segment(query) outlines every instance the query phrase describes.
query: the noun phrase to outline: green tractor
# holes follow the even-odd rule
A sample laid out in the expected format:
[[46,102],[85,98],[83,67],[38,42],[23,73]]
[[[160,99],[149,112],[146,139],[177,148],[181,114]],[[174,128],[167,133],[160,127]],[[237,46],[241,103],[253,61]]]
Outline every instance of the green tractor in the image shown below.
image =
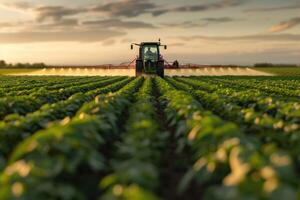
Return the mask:
[[139,46],[139,55],[137,56],[136,63],[136,76],[150,75],[157,75],[163,78],[164,76],[164,68],[165,62],[161,54],[160,53],[160,47],[163,46],[165,50],[168,47],[165,45],[161,45],[160,40],[158,41],[160,42],[143,42],[139,44],[135,43],[131,44],[131,48],[132,50],[134,45]]

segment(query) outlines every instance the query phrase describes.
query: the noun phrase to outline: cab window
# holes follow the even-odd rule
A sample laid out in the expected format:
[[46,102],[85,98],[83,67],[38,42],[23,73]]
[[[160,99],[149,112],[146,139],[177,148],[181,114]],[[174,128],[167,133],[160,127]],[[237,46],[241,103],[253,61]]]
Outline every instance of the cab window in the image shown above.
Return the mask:
[[158,51],[157,46],[153,45],[154,46],[148,45],[150,46],[144,46],[143,50],[144,60],[147,61],[156,62],[158,59]]

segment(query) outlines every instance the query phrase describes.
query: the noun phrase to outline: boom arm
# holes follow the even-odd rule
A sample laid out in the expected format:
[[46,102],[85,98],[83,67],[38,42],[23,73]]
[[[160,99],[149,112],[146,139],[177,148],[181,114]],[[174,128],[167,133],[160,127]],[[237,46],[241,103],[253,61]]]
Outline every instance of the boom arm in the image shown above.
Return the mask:
[[131,46],[131,50],[133,50],[133,45],[140,46],[142,45],[136,43],[132,43]]

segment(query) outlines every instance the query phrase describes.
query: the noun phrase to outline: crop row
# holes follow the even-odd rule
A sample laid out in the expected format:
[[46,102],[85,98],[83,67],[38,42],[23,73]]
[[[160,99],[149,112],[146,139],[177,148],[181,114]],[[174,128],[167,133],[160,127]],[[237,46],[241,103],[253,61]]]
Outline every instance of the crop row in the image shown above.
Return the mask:
[[186,78],[175,78],[179,81],[187,84],[191,86],[196,90],[200,90],[208,92],[210,96],[216,96],[216,98],[224,99],[229,101],[243,108],[248,108],[254,111],[262,112],[264,113],[260,115],[268,115],[280,119],[290,121],[300,117],[299,113],[300,107],[300,103],[297,101],[293,101],[293,99],[287,99],[289,98],[282,99],[281,97],[277,98],[276,96],[271,97],[267,95],[263,92],[256,89],[244,90],[238,90],[228,86],[210,84],[197,80]]
[[28,95],[32,93],[36,92],[42,89],[43,90],[55,90],[63,88],[65,88],[82,84],[85,84],[95,82],[99,80],[103,80],[107,78],[92,77],[94,78],[89,78],[85,79],[81,78],[82,79],[68,79],[64,81],[54,81],[52,82],[48,81],[38,84],[32,84],[14,87],[9,88],[0,90],[1,97],[8,96],[15,96]]
[[[208,109],[212,111],[220,116],[224,119],[232,121],[236,123],[241,126],[244,131],[252,134],[256,132],[256,136],[259,136],[262,141],[269,142],[274,142],[283,147],[289,147],[290,145],[298,143],[299,139],[294,136],[299,132],[300,127],[299,124],[299,117],[290,118],[289,120],[282,118],[277,118],[270,115],[266,112],[262,111],[256,111],[251,108],[244,108],[236,104],[233,100],[227,99],[214,93],[208,93],[204,91],[199,90],[195,90],[188,85],[177,82],[173,80],[168,80],[171,82],[177,87],[185,90],[190,92]],[[289,152],[296,158],[298,158],[299,150],[296,148]]]
[[94,188],[98,184],[92,185],[94,179],[100,179],[102,173],[106,168],[103,148],[113,141],[119,132],[118,120],[129,105],[134,93],[142,82],[142,79],[136,79],[117,92],[113,94],[99,96],[93,101],[84,105],[71,120],[68,117],[59,124],[36,133],[28,138],[16,147],[13,153],[10,157],[8,164],[0,176],[0,193],[3,199],[11,199],[15,198],[24,199],[86,199],[87,196],[94,195]]
[[61,120],[66,117],[72,117],[81,107],[84,103],[90,101],[98,95],[116,91],[120,89],[132,80],[128,78],[118,82],[109,85],[105,87],[95,89],[90,91],[86,93],[76,93],[66,100],[62,101],[52,104],[45,105],[37,111],[29,114],[25,116],[15,115],[9,120],[0,122],[0,154],[3,158],[3,160],[7,160],[6,159],[17,144],[35,132],[42,129],[47,128],[52,122],[57,120]]
[[[160,87],[166,95],[165,98],[169,100],[167,108],[168,117],[174,124],[178,126],[177,131],[179,137],[178,141],[191,148],[193,153],[192,157],[194,164],[186,174],[179,184],[179,191],[184,191],[191,185],[192,181],[196,181],[200,188],[205,191],[203,195],[203,199],[242,199],[246,198],[259,199],[266,199],[278,197],[280,200],[282,194],[289,193],[291,199],[296,199],[298,186],[295,180],[296,174],[292,160],[287,152],[279,148],[276,144],[271,142],[266,144],[257,137],[245,134],[236,124],[225,121],[204,108],[201,101],[197,101],[192,95],[186,92],[177,90],[168,83],[163,80],[158,80]],[[178,87],[179,84],[172,83]],[[172,108],[169,111],[168,107]]]
[[[146,79],[142,87],[135,96],[135,102],[131,107],[129,111],[129,117],[126,123],[125,132],[122,136],[121,142],[117,145],[117,152],[114,157],[110,162],[112,163],[112,172],[101,181],[101,187],[105,190],[105,194],[101,199],[113,200],[114,199],[132,199],[132,191],[150,199],[156,199],[155,193],[162,187],[160,180],[160,165],[162,158],[161,152],[165,145],[167,136],[166,133],[163,133],[158,120],[156,103],[153,93],[153,83],[151,79]],[[119,190],[121,192],[115,192]]]
[[[34,199],[81,199],[115,200],[204,199],[222,200],[231,199],[288,199],[295,200],[300,198],[300,156],[300,112],[297,90],[298,79],[258,77],[254,78],[238,77],[190,77],[160,78],[96,77],[77,79],[73,77],[59,83],[60,78],[39,77],[30,77],[27,81],[33,81],[28,88],[15,85],[14,89],[22,94],[30,93],[30,96],[9,97],[4,105],[22,98],[19,109],[14,103],[13,110],[3,111],[0,126],[0,199],[6,200],[15,199],[29,200]],[[43,84],[43,80],[47,83],[41,93],[36,85]],[[3,77],[0,81],[13,82],[7,77]],[[21,76],[19,82],[26,82]],[[18,111],[23,106],[25,111]],[[49,96],[43,99],[42,94]]]
[[[293,89],[281,86],[272,86],[272,84],[269,84],[269,80],[268,82],[259,81],[247,80],[238,80],[240,81],[235,80],[217,79],[208,79],[208,83],[218,82],[222,84],[224,84],[231,87],[238,88],[243,89],[241,88],[248,89],[257,89],[262,91],[270,95],[275,95],[285,97],[300,97],[300,89],[298,85],[299,85],[299,83],[291,87]],[[290,83],[290,81],[286,83],[286,85]]]
[[43,105],[47,103],[54,103],[58,101],[66,99],[73,94],[80,92],[86,92],[92,89],[96,89],[96,88],[108,85],[118,80],[124,79],[121,77],[112,78],[103,80],[96,81],[98,82],[89,83],[77,86],[73,86],[62,89],[48,91],[42,89],[36,92],[31,93],[30,95],[18,96],[12,96],[8,97],[0,98],[0,119],[2,119],[9,114],[13,114],[14,113],[23,115],[29,112],[32,112],[38,109]]
[[[40,76],[19,76],[15,77],[9,76],[2,76],[0,80],[0,89],[5,89],[9,90],[11,88],[17,88],[28,87],[30,88],[40,84],[43,85],[47,85],[52,83],[56,83],[63,82],[71,80],[79,80],[81,79],[81,77],[60,77]],[[88,79],[86,77],[82,77],[82,78],[86,79]]]

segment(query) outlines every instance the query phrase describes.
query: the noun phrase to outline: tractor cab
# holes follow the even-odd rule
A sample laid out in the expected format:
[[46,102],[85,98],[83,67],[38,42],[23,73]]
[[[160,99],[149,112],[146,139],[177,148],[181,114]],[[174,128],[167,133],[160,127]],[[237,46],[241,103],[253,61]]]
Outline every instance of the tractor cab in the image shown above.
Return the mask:
[[141,76],[144,74],[155,74],[161,77],[164,77],[164,62],[163,58],[160,53],[160,46],[164,46],[165,49],[167,49],[167,45],[161,45],[161,43],[159,42],[144,42],[139,44],[135,44],[135,43],[131,45],[131,49],[133,49],[133,45],[139,46],[139,55],[137,56],[136,63],[136,76]]

